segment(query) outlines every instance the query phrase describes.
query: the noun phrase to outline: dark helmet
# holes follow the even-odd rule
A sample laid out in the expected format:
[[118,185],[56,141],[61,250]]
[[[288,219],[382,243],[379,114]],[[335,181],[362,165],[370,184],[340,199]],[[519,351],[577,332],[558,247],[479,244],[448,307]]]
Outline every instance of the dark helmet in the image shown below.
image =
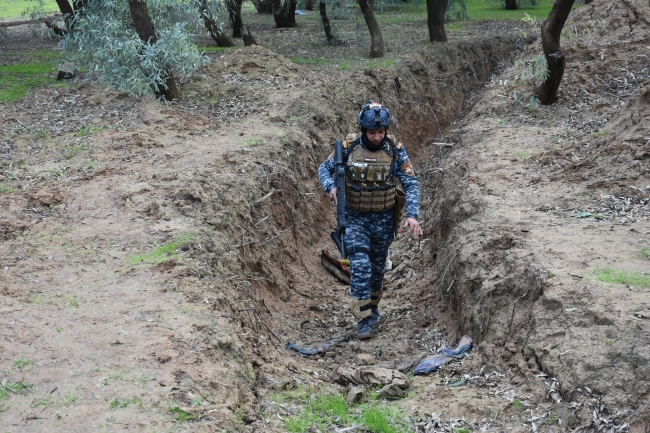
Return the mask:
[[358,125],[363,129],[369,129],[373,130],[380,129],[387,129],[390,123],[390,112],[381,104],[372,100],[371,100],[362,107],[360,112],[358,113],[357,120]]

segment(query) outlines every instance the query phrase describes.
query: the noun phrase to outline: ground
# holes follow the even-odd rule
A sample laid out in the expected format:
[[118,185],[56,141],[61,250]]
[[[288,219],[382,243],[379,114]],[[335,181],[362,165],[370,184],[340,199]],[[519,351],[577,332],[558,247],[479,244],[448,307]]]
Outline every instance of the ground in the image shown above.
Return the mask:
[[[262,47],[209,50],[212,62],[181,89],[183,98],[165,107],[150,96],[138,98],[82,82],[59,85],[35,65],[50,62],[56,42],[31,38],[28,28],[18,28],[2,47],[3,80],[26,96],[1,103],[0,254],[0,318],[2,325],[0,420],[4,431],[312,431],[358,429],[381,431],[596,431],[602,426],[620,431],[648,431],[648,291],[650,118],[648,7],[640,2],[595,2],[573,13],[563,42],[569,61],[558,103],[544,108],[529,100],[534,84],[521,80],[522,62],[541,52],[535,26],[517,21],[481,21],[459,26],[448,44],[427,45],[424,22],[387,26],[385,35],[401,52],[375,64],[364,58],[365,43],[328,48],[314,23],[287,30],[274,30],[266,17],[245,15]],[[385,100],[395,120],[392,131],[405,143],[421,180],[423,240],[415,241],[402,232],[391,248],[382,312],[386,318],[375,338],[362,342],[352,339],[321,355],[299,358],[286,344],[352,334],[355,326],[347,308],[347,288],[320,266],[320,250],[335,251],[329,235],[334,225],[334,210],[317,184],[316,167],[331,151],[331,141],[353,130],[359,103],[371,98]],[[348,388],[332,381],[332,371],[354,365],[405,369],[410,386],[402,399],[386,400],[368,387],[357,405],[339,407],[327,395],[347,397]],[[473,352],[427,376],[408,375],[415,361],[467,333],[474,341]],[[291,38],[305,42],[304,52],[294,56]],[[31,76],[14,65],[30,65]],[[386,422],[372,425],[372,413]],[[40,83],[20,87],[30,77]]]

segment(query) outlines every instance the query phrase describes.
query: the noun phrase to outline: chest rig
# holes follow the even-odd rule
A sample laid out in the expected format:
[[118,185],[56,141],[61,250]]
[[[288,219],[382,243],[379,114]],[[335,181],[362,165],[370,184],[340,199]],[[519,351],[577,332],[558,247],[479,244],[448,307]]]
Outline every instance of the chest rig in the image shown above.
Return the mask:
[[350,143],[347,164],[347,172],[346,193],[349,209],[356,212],[375,212],[392,209],[395,205],[396,187],[394,181],[396,174],[396,151],[393,139],[386,140],[390,143],[379,151],[370,151],[361,146],[359,137]]

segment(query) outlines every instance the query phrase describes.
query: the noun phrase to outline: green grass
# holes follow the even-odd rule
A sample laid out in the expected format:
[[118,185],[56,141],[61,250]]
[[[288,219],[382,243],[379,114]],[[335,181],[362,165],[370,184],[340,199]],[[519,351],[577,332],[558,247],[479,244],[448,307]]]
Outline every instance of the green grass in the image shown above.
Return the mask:
[[26,54],[33,60],[28,63],[0,66],[0,102],[5,103],[17,100],[26,95],[32,87],[55,86],[64,86],[67,84],[57,82],[54,73],[55,70],[54,63],[61,58],[61,52],[52,52],[48,53],[40,52]]
[[24,357],[20,357],[22,358],[16,359],[13,363],[13,368],[16,369],[21,369],[28,366],[32,366],[33,364],[32,360],[28,358]]
[[296,433],[301,433],[309,431],[325,431],[334,426],[342,426],[363,425],[363,430],[375,433],[399,433],[407,431],[408,422],[398,409],[386,405],[373,402],[355,406],[351,408],[341,394],[321,394],[311,396],[301,412],[292,418],[286,419],[284,425],[285,430]]
[[[470,20],[476,20],[497,19],[501,20],[508,19],[513,19],[520,20],[524,17],[524,13],[540,20],[546,19],[554,3],[554,0],[538,0],[537,5],[528,5],[513,11],[509,11],[504,9],[505,1],[467,0],[465,2]],[[396,22],[405,21],[426,20],[426,4],[423,0],[419,2],[411,2],[403,5],[399,4],[386,6],[383,12],[376,13],[380,25],[384,22]],[[461,28],[465,26],[461,22],[445,23],[446,29],[451,28]],[[574,5],[574,8],[576,8],[584,5]]]
[[176,415],[176,420],[180,422],[181,421],[185,421],[192,420],[196,418],[196,415],[193,415],[181,409],[180,407],[176,406],[171,406],[170,409],[171,412]]
[[66,389],[66,393],[62,401],[61,400],[60,406],[65,406],[67,407],[72,405],[78,401],[80,397],[77,395],[73,395],[70,389]]
[[[28,8],[35,6],[36,3],[31,3],[24,0],[0,0],[0,21],[3,21],[17,19],[27,19],[21,14]],[[52,0],[44,0],[45,11],[50,12],[60,12],[56,2]]]
[[636,271],[628,271],[609,268],[597,269],[595,272],[596,276],[601,282],[619,284],[624,284],[640,288],[650,289],[650,276],[641,273]]
[[178,249],[186,242],[194,238],[194,235],[182,235],[177,239],[161,246],[149,252],[132,256],[127,259],[129,265],[134,265],[140,263],[162,263],[166,261],[179,258]]
[[220,52],[238,48],[237,46],[229,47],[208,46],[200,46],[202,47],[197,47],[198,51],[201,52]]
[[514,399],[512,402],[512,406],[516,409],[522,409],[523,407],[523,403],[518,399]]
[[643,247],[638,253],[638,257],[642,259],[649,260],[650,260],[650,248],[648,247]]
[[81,137],[85,135],[91,135],[101,130],[101,127],[91,126],[86,127],[84,126],[79,129],[77,133],[77,137]]
[[143,405],[142,401],[136,396],[135,396],[130,399],[122,399],[114,398],[110,400],[106,397],[105,400],[108,404],[110,409],[113,410],[124,408],[137,405],[137,406],[142,407]]
[[5,194],[13,192],[13,189],[10,187],[3,184],[0,184],[0,193]]

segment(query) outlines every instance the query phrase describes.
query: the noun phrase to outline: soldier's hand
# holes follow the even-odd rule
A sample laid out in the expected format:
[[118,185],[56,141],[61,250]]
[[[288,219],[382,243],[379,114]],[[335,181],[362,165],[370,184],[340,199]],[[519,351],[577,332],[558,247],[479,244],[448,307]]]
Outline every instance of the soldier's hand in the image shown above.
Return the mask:
[[406,218],[405,223],[403,227],[409,227],[409,233],[414,237],[412,238],[417,239],[423,233],[421,228],[417,220],[413,218]]
[[336,204],[338,204],[337,193],[337,188],[335,187],[331,189],[331,190],[329,193],[330,200],[334,202]]

